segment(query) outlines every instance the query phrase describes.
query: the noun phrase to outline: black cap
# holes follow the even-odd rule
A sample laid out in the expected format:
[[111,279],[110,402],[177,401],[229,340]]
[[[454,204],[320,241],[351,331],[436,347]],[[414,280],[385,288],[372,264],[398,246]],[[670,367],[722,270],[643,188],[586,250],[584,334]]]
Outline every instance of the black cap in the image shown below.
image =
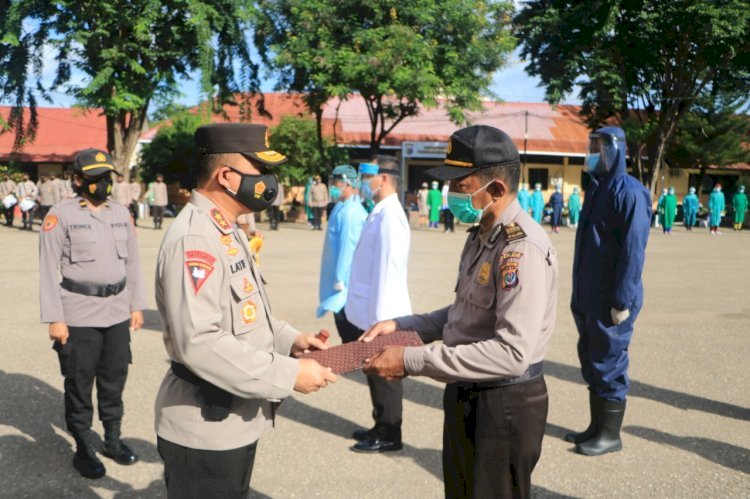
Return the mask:
[[510,137],[504,132],[494,127],[483,125],[478,125],[461,129],[455,132],[449,140],[444,165],[427,170],[426,174],[440,180],[453,180],[470,175],[483,168],[515,164],[519,163],[519,154],[516,146]]
[[90,176],[98,176],[115,170],[112,159],[109,153],[97,149],[89,148],[81,151],[76,154],[73,165],[73,172]]
[[265,125],[237,123],[207,124],[198,128],[195,133],[195,144],[199,153],[207,154],[232,153],[238,153],[250,159],[269,165],[278,165],[284,163],[288,160],[286,156],[270,149],[268,138],[268,130]]

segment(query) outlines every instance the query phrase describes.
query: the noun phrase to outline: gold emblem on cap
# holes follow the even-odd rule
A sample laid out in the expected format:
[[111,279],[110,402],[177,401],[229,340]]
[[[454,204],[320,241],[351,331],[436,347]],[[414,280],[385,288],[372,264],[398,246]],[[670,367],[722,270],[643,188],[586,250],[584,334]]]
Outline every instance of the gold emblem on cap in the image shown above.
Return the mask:
[[270,148],[269,135],[269,131],[270,130],[266,129],[265,134],[265,146],[267,149]]
[[95,159],[98,162],[102,162],[106,161],[106,156],[102,153],[100,152],[96,154]]
[[282,154],[275,151],[269,150],[270,151],[257,152],[256,155],[259,159],[272,163],[280,162],[286,158]]
[[446,154],[450,154],[452,150],[452,138],[450,138],[447,145]]
[[261,197],[266,189],[266,184],[262,181],[260,181],[255,185],[254,194],[256,198],[261,198]]

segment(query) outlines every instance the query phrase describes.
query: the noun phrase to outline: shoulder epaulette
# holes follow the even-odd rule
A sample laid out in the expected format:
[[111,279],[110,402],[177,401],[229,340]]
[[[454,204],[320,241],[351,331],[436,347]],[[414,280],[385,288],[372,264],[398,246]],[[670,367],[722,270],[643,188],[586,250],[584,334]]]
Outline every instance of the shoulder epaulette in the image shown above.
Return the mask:
[[526,233],[523,230],[520,226],[515,223],[512,223],[505,226],[503,231],[505,235],[506,242],[511,242],[523,239],[527,237]]

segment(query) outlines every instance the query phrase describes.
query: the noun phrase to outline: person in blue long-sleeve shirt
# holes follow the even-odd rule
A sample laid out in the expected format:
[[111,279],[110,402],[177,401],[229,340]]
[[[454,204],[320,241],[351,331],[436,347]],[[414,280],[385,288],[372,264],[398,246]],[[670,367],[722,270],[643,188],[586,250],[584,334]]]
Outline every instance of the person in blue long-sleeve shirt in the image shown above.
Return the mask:
[[343,338],[357,330],[347,319],[344,310],[352,264],[353,255],[367,217],[367,213],[358,194],[359,183],[357,171],[350,165],[336,166],[332,173],[333,184],[339,189],[340,194],[339,199],[332,211],[327,228],[322,257],[319,289],[320,303],[316,314],[319,319],[328,311],[333,312],[338,332]]
[[643,304],[642,273],[651,217],[651,197],[649,191],[626,171],[626,145],[624,131],[615,127],[604,127],[591,134],[586,164],[592,180],[586,194],[576,237],[573,267],[573,288],[571,308],[579,334],[578,351],[583,378],[589,386],[591,423],[585,431],[566,435],[566,440],[576,443],[575,452],[587,455],[597,455],[621,450],[620,432],[629,388],[628,367],[628,349],[633,333],[634,323]]

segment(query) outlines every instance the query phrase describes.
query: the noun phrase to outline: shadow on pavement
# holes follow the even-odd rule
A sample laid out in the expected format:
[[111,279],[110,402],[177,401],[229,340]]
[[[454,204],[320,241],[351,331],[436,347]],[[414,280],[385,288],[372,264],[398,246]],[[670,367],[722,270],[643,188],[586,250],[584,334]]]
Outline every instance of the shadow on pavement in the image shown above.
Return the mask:
[[[327,432],[345,439],[349,440],[354,430],[359,429],[359,425],[347,419],[327,411],[310,406],[293,398],[289,398],[284,401],[279,411],[279,415],[296,422]],[[397,456],[404,456],[409,458],[442,481],[441,449],[421,449],[405,444],[403,450],[392,455]]]
[[[741,420],[750,420],[750,408],[746,408],[689,394],[679,392],[636,381],[631,380],[630,396],[644,398],[667,404],[680,409],[695,410]],[[547,360],[544,364],[545,375],[551,376],[559,379],[575,383],[583,383],[579,368]]]
[[[404,399],[418,404],[437,409],[442,411],[444,386],[436,386],[420,381],[418,377],[407,377],[403,379]],[[364,375],[361,370],[345,374],[346,378],[367,386],[367,380],[365,375]]]
[[[78,498],[101,497],[93,488],[113,491],[116,497],[156,497],[165,493],[163,482],[155,480],[146,491],[136,491],[128,483],[123,483],[108,476],[97,480],[89,480],[82,477],[72,468],[73,447],[60,433],[65,433],[63,393],[46,383],[28,375],[0,371],[0,393],[3,399],[0,405],[0,424],[12,428],[12,434],[0,437],[0,494],[4,497],[74,497]],[[145,440],[124,438],[125,442],[133,448],[145,462],[153,462],[159,459],[155,446]],[[101,458],[106,467],[119,466],[110,460]]]
[[531,496],[534,498],[541,498],[564,499],[577,499],[577,496],[572,496],[559,493],[546,489],[542,487],[532,485],[532,492]]
[[683,437],[649,428],[637,426],[629,426],[624,428],[625,432],[653,442],[672,446],[685,451],[694,453],[710,461],[720,465],[750,475],[750,450],[731,444],[701,437]]

